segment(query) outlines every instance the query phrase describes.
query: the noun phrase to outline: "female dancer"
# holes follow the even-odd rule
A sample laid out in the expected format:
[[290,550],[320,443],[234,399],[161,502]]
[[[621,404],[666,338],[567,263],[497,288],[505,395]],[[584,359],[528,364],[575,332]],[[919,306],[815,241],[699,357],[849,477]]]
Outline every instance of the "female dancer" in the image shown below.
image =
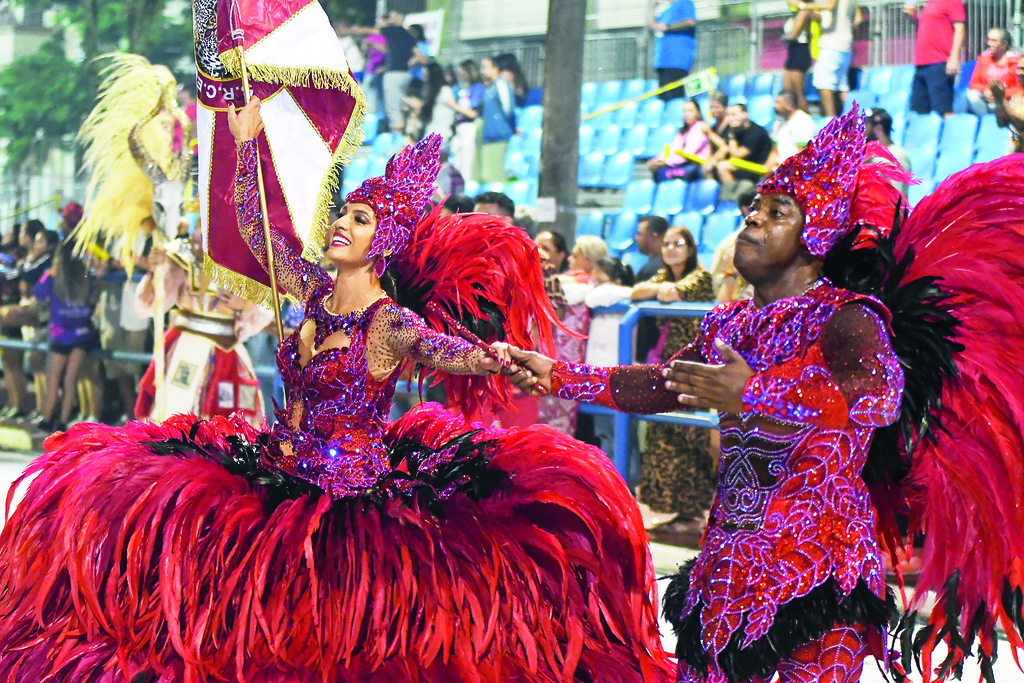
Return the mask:
[[[396,380],[408,361],[445,372],[447,393],[467,409],[500,386],[493,349],[439,333],[384,292],[386,272],[407,301],[443,302],[468,325],[486,317],[495,329],[477,325],[478,334],[529,345],[531,330],[549,327],[554,318],[543,291],[537,250],[525,234],[485,215],[430,216],[418,223],[438,170],[439,137],[431,136],[390,161],[385,177],[372,178],[350,195],[333,227],[327,256],[337,265],[337,280],[301,258],[280,232],[272,232],[281,283],[305,304],[305,318],[278,354],[288,402],[274,431],[261,434],[238,418],[178,416],[160,425],[137,422],[120,429],[88,424],[54,436],[27,474],[36,476],[0,537],[0,680],[109,681],[667,681],[675,672],[658,639],[652,565],[637,507],[605,456],[544,427],[507,431],[470,428],[464,420],[428,403],[390,425],[385,422]],[[259,102],[255,99],[230,122],[239,144],[236,193],[240,227],[258,258],[267,257],[256,180],[256,135],[260,132]]]

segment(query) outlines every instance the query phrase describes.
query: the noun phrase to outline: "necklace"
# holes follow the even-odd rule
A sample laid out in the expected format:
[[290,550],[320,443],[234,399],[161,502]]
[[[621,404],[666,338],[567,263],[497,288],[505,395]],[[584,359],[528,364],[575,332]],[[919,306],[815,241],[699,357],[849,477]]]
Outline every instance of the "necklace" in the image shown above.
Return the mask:
[[383,295],[365,306],[345,314],[339,314],[332,311],[328,308],[328,296],[325,295],[320,301],[320,305],[313,308],[316,327],[315,344],[318,347],[322,346],[327,337],[340,330],[350,337],[355,329],[371,319],[380,303],[386,300],[387,296]]

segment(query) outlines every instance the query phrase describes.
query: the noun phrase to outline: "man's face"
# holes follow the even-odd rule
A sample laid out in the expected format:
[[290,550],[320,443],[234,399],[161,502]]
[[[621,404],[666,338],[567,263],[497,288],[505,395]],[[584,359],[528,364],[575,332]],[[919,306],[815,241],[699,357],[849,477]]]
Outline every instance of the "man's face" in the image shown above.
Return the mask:
[[793,109],[785,96],[780,95],[775,98],[774,109],[777,115],[783,118],[787,118],[792,113]]
[[717,120],[721,120],[727,111],[726,107],[720,102],[716,100],[711,100],[710,105],[710,113],[713,118]]
[[491,59],[484,59],[481,63],[481,76],[489,83],[493,83],[500,77],[500,71]]
[[998,29],[992,29],[988,32],[987,39],[987,46],[992,55],[993,59],[1000,60],[1006,52],[1007,45],[1004,40],[1002,31]]
[[638,225],[634,239],[639,251],[643,254],[649,256],[660,252],[660,238],[650,230],[647,221],[641,221]]
[[866,139],[870,142],[879,140],[878,135],[878,125],[868,121],[866,124]]
[[476,212],[505,217],[511,221],[512,216],[510,215],[497,204],[484,202],[476,204],[475,209]]
[[779,193],[755,196],[744,226],[737,239],[734,258],[734,263],[741,276],[756,286],[801,260],[808,257],[809,253],[801,240],[804,223],[803,209],[791,196]]
[[728,108],[729,125],[738,129],[745,129],[749,123],[748,114],[744,109],[738,106],[732,106]]

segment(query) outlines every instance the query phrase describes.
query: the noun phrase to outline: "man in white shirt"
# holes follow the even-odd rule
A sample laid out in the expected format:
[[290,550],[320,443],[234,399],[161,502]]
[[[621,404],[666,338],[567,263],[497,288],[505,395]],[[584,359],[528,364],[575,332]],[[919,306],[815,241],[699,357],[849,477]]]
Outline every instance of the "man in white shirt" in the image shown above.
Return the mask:
[[774,106],[776,117],[772,132],[772,138],[775,144],[775,165],[794,155],[807,144],[817,131],[812,116],[798,108],[799,101],[796,93],[790,90],[783,90],[777,95]]

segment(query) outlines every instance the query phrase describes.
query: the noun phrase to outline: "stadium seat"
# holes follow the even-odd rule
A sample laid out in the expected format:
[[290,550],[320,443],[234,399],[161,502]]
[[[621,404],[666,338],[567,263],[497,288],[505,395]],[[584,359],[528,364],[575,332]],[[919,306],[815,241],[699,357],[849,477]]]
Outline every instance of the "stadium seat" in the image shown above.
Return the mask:
[[525,134],[523,145],[521,150],[527,157],[532,156],[539,156],[541,150],[542,128],[536,128]]
[[648,257],[639,252],[638,247],[634,244],[627,249],[621,256],[622,262],[630,267],[635,275],[647,262]]
[[623,151],[608,157],[602,175],[600,186],[608,188],[625,189],[633,178],[635,159],[634,155],[627,151]]
[[606,241],[609,248],[615,252],[621,252],[631,246],[634,242],[637,220],[637,215],[631,212],[623,211],[611,223]]
[[377,136],[379,127],[379,120],[376,116],[367,115],[364,119],[362,124],[363,140],[362,144],[367,146],[371,145]]
[[390,157],[376,156],[370,160],[366,170],[366,178],[384,176],[386,165]]
[[480,184],[476,181],[469,180],[465,182],[464,191],[464,195],[471,197],[475,197],[481,193]]
[[650,213],[665,217],[675,215],[683,210],[686,194],[686,183],[679,179],[671,179],[658,184],[655,190],[653,204]]
[[898,66],[893,68],[890,84],[890,90],[895,91],[902,91],[910,93],[912,88],[916,66],[909,64]]
[[852,110],[854,102],[856,102],[861,111],[871,108],[875,105],[876,97],[875,93],[865,90],[852,90],[847,95],[843,109],[843,114]]
[[923,115],[911,114],[907,117],[906,129],[904,133],[903,146],[908,149],[931,147],[936,147],[941,134],[943,123],[943,117],[933,113]]
[[385,160],[391,157],[401,149],[405,141],[404,136],[390,133],[383,133],[375,138],[372,145],[372,152],[374,157],[383,157]]
[[672,226],[681,226],[686,228],[695,236],[695,240],[699,239],[700,234],[704,221],[704,215],[698,212],[689,211],[677,214],[672,218]]
[[944,120],[943,128],[939,143],[939,150],[944,152],[948,150],[960,150],[964,148],[973,148],[979,125],[979,119],[972,114],[957,114]]
[[959,150],[953,150],[941,152],[933,171],[933,180],[940,182],[948,177],[969,167],[972,162],[972,155],[970,147]]
[[505,186],[504,193],[514,202],[516,206],[529,206],[535,204],[533,188],[533,184],[524,180],[517,180],[510,183]]
[[528,165],[526,157],[522,152],[514,151],[506,154],[504,165],[504,171],[507,177],[516,178],[523,178],[527,177],[528,171]]
[[608,81],[600,84],[598,93],[597,108],[603,108],[617,103],[622,99],[620,96],[622,88],[622,81]]
[[[610,125],[614,125],[615,116],[615,112],[609,111],[596,116],[592,113],[584,122],[585,124],[593,127],[599,131]],[[595,111],[604,111],[607,107],[601,106]]]
[[685,211],[693,211],[705,214],[711,213],[716,205],[720,188],[718,182],[708,179],[704,179],[695,182],[690,185],[684,206]]
[[542,127],[543,107],[539,106],[530,106],[524,108],[517,117],[516,122],[516,127],[525,134],[531,131]]
[[815,117],[814,121],[816,128],[816,132],[820,132],[829,122],[831,119],[831,117],[820,116],[822,117]]
[[585,124],[580,126],[579,137],[579,154],[582,156],[592,151],[595,138],[595,130],[590,126]]
[[910,186],[908,190],[908,200],[911,207],[915,206],[926,196],[930,194],[934,190],[935,184],[930,181],[923,181],[922,184]]
[[506,150],[506,154],[517,152],[524,153],[525,139],[523,135],[513,135],[509,140],[508,145]]
[[678,131],[679,125],[666,124],[649,130],[645,151],[643,157],[651,158],[663,153],[665,146],[671,143]]
[[774,106],[775,98],[773,95],[761,95],[751,99],[748,105],[748,112],[750,120],[765,128],[770,129],[774,120],[775,114]]
[[934,170],[936,153],[934,147],[929,147],[906,150],[911,164],[911,170],[915,177],[926,180],[931,178]]
[[656,90],[660,87],[659,84],[659,80],[656,78],[651,78],[646,81],[646,92],[652,92]]
[[976,60],[968,60],[961,65],[954,87],[954,92],[959,93],[967,90],[976,65]]
[[975,143],[976,148],[981,149],[987,149],[999,147],[1005,151],[1008,139],[1008,128],[1000,128],[994,114],[987,114],[981,118],[977,137]]
[[699,94],[693,98],[699,109],[704,119],[706,120],[710,118],[710,100],[707,92]]
[[593,151],[580,159],[578,178],[578,184],[582,187],[596,187],[600,186],[602,173],[605,161],[605,154],[598,151]]
[[683,110],[686,99],[681,98],[676,98],[666,103],[661,120],[663,125],[671,125],[678,129],[683,125]]
[[745,96],[748,77],[744,74],[735,74],[725,77],[720,84],[720,89],[724,91],[729,97],[730,104],[734,103]]
[[539,179],[539,170],[540,154],[536,155],[531,155],[526,158],[526,164],[525,177],[535,181]]
[[909,92],[905,91],[890,91],[879,95],[874,106],[885,110],[894,119],[899,115],[905,115],[908,110],[909,104]]
[[1003,145],[978,149],[975,154],[973,162],[976,164],[989,162],[1004,156],[1006,152],[1005,144]]
[[893,74],[893,69],[889,66],[880,66],[864,70],[862,77],[862,88],[875,94],[881,96],[889,92]]
[[586,235],[591,235],[604,238],[604,216],[601,212],[595,211],[589,211],[578,214],[577,218],[576,233],[577,236]]
[[633,212],[639,215],[649,214],[651,211],[655,189],[653,180],[634,180],[627,186],[625,196],[623,200],[623,210]]
[[589,112],[594,111],[597,107],[599,84],[592,82],[583,83],[581,91],[581,104]]
[[647,126],[641,124],[632,126],[626,130],[620,142],[620,150],[629,152],[635,156],[643,157],[646,149],[646,144],[649,131]]
[[735,216],[738,217],[742,215],[736,202],[727,200],[717,202],[715,209],[715,213],[731,213]]
[[619,126],[611,125],[599,132],[596,136],[592,149],[595,151],[599,151],[605,154],[612,154],[619,151],[619,147],[622,136],[622,131]]
[[649,128],[654,128],[661,125],[662,116],[665,106],[665,101],[653,97],[645,100],[640,104],[640,113],[638,117],[638,123],[645,125]]
[[781,82],[775,74],[771,73],[760,73],[752,78],[749,82],[746,89],[746,96],[751,100],[760,96],[770,96],[774,99],[781,87]]
[[646,93],[647,83],[645,79],[631,79],[623,84],[620,96],[621,99],[632,99]]
[[633,126],[637,123],[638,112],[639,108],[637,103],[631,102],[623,105],[613,113],[613,117],[614,124],[620,126],[623,130]]
[[353,180],[358,185],[368,178],[368,168],[370,161],[370,157],[362,157],[358,158],[354,158],[350,164],[344,170],[344,181],[346,184]]
[[739,223],[737,215],[731,212],[716,212],[708,215],[703,225],[699,238],[698,251],[714,252],[720,242],[734,231]]
[[525,106],[541,106],[543,103],[543,87],[536,87],[529,89],[524,99]]
[[506,184],[502,182],[493,182],[485,184],[481,188],[481,192],[489,192],[504,193]]

